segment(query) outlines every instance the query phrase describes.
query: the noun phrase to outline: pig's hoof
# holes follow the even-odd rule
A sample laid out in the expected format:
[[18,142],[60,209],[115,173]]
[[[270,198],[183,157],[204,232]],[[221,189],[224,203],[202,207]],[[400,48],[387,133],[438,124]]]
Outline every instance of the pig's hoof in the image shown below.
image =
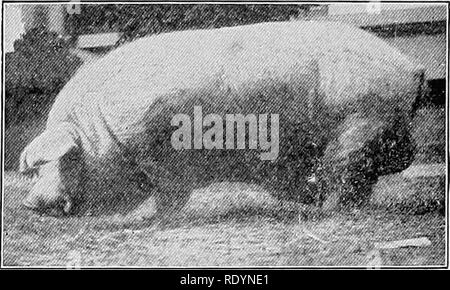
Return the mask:
[[341,208],[340,202],[340,198],[339,193],[335,192],[331,192],[333,193],[329,193],[326,199],[323,203],[322,206],[322,210],[324,213],[331,214],[340,210]]
[[303,205],[301,208],[299,217],[299,221],[318,221],[323,219],[329,216],[329,212],[324,210],[323,207],[321,207],[313,205]]
[[56,217],[60,217],[67,216],[71,214],[71,202],[69,206],[68,206],[66,202],[63,200],[59,201],[61,202],[54,203],[50,205],[45,205],[45,203],[40,200],[34,200],[26,199],[22,201],[22,205],[27,209],[39,215],[51,216]]

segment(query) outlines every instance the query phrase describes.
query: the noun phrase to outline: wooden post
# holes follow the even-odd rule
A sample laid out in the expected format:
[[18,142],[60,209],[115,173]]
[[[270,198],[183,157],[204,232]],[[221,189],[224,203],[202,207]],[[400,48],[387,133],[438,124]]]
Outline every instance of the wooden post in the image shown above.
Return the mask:
[[49,31],[52,31],[57,33],[60,35],[64,35],[64,23],[65,13],[64,6],[62,5],[48,5],[48,15],[47,13],[48,21],[48,27]]

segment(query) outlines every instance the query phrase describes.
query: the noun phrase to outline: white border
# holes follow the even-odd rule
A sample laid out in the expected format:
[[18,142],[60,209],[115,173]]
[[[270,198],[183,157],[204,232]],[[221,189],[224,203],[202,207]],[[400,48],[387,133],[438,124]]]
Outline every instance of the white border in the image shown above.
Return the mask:
[[[70,1],[12,1],[4,2],[0,0],[2,5],[2,22],[1,29],[2,37],[1,41],[2,59],[2,129],[1,135],[2,141],[1,163],[1,185],[2,204],[1,215],[1,252],[0,256],[1,262],[1,268],[10,269],[67,269],[67,267],[59,266],[5,266],[3,258],[4,224],[3,220],[4,194],[4,148],[5,119],[4,112],[5,98],[4,94],[5,90],[5,85],[3,81],[5,70],[4,64],[5,58],[3,51],[5,34],[3,34],[4,20],[3,14],[4,10],[4,5],[65,4],[150,4],[243,4],[319,4],[355,3],[359,2],[368,4],[369,1],[358,1],[354,2],[344,1],[312,1],[308,2],[296,1],[207,1],[157,1],[153,2],[137,1]],[[313,266],[305,267],[283,266],[246,266],[242,267],[224,266],[190,266],[186,267],[178,266],[111,266],[82,266],[81,269],[159,269],[176,270],[183,269],[187,270],[192,269],[231,269],[248,270],[269,269],[273,270],[304,269],[367,269],[367,267],[361,266]],[[446,134],[447,138],[446,151],[446,169],[448,173],[448,165],[449,143],[450,139],[449,132],[449,81],[448,45],[449,37],[449,13],[450,3],[442,1],[415,1],[402,0],[398,1],[380,1],[383,3],[390,3],[429,4],[434,3],[437,5],[447,5],[447,58],[446,77],[447,83],[446,95],[447,99],[446,106]],[[381,266],[381,269],[435,269],[444,267],[449,268],[448,260],[449,250],[448,240],[449,234],[449,192],[448,175],[447,173],[446,178],[446,236],[445,265],[415,266],[391,266],[385,267]]]

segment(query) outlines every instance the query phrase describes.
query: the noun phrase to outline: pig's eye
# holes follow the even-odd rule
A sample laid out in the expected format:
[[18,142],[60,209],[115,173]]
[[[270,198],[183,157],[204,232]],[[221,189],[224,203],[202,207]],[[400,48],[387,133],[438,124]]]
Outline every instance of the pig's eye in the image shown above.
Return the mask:
[[79,165],[81,160],[80,159],[81,157],[78,151],[72,150],[72,151],[63,156],[63,157],[60,162],[60,167],[63,171],[68,170],[75,168]]
[[39,177],[39,170],[37,169],[34,169],[27,171],[25,174],[26,177],[34,181],[35,180]]

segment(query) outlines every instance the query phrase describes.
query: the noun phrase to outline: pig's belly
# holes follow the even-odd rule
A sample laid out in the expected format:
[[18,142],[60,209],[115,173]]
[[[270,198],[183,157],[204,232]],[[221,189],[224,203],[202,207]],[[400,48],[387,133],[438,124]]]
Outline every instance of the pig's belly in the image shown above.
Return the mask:
[[[307,202],[311,201],[310,192],[307,188],[307,179],[314,172],[317,161],[321,156],[332,132],[334,126],[328,126],[323,122],[326,118],[317,118],[320,122],[304,118],[291,119],[284,117],[280,120],[278,157],[274,160],[261,160],[261,153],[266,151],[261,150],[259,140],[256,149],[249,149],[247,141],[244,149],[225,149],[226,145],[224,143],[224,149],[194,149],[194,138],[191,138],[192,149],[175,150],[171,142],[171,136],[177,128],[165,125],[171,122],[166,118],[162,117],[153,123],[139,139],[138,145],[134,145],[137,163],[143,168],[153,184],[163,184],[164,188],[179,187],[181,183],[183,188],[196,188],[205,186],[214,182],[227,181],[235,181],[260,184],[272,192],[281,197],[293,198],[302,202]],[[226,128],[223,129],[223,141],[226,142]],[[267,134],[270,135],[270,128]]]

